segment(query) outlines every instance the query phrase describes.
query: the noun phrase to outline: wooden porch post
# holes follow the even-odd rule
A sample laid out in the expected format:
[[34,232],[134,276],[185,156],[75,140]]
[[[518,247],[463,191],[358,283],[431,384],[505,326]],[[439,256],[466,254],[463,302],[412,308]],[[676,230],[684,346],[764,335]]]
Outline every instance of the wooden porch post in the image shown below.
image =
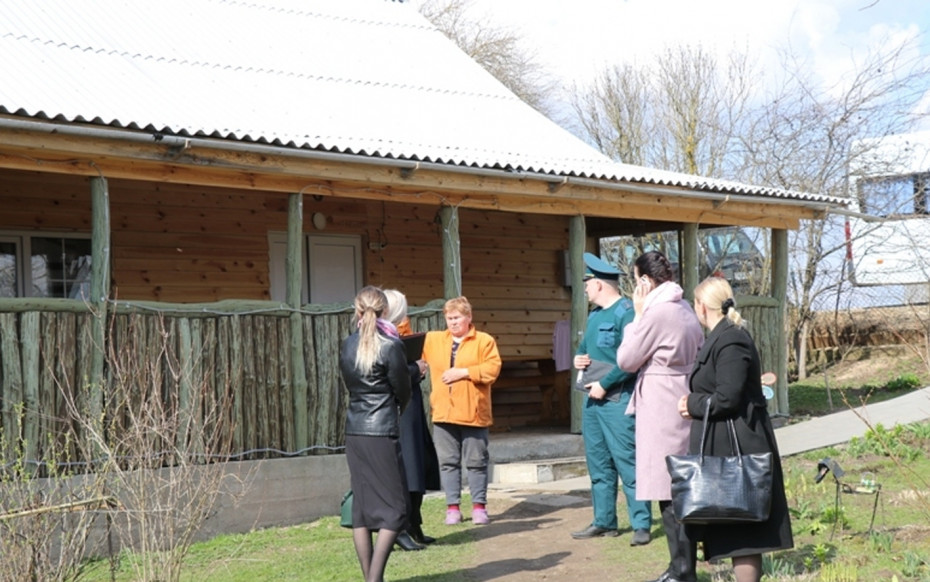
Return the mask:
[[308,400],[308,384],[306,376],[306,363],[304,357],[303,317],[299,311],[301,298],[303,219],[302,192],[289,195],[287,242],[285,265],[286,273],[286,302],[293,310],[289,316],[290,338],[289,354],[291,383],[293,394],[295,451],[309,447]]
[[787,383],[787,359],[788,339],[786,326],[787,308],[788,247],[788,232],[784,229],[772,229],[771,236],[772,259],[771,282],[772,296],[780,302],[776,317],[777,327],[777,336],[776,349],[777,359],[775,363],[777,377],[776,392],[776,412],[788,415],[789,407]]
[[111,246],[110,241],[111,230],[109,208],[108,184],[103,176],[91,178],[91,208],[92,216],[91,239],[91,271],[89,303],[92,309],[91,333],[93,345],[91,355],[88,397],[88,406],[89,418],[96,422],[101,421],[105,353],[106,355],[105,332],[107,325],[107,300],[109,299]]
[[442,245],[444,298],[449,299],[462,295],[461,257],[458,212],[457,207],[449,206],[443,206],[440,210]]
[[694,223],[685,223],[680,238],[679,266],[681,273],[681,282],[684,292],[684,298],[693,303],[694,290],[699,282],[698,245],[698,226]]
[[[586,236],[585,217],[580,215],[570,217],[569,228],[569,260],[571,276],[571,355],[575,354],[580,344],[587,322],[588,308],[588,302],[582,281],[582,273],[584,273],[584,262],[583,255],[586,244]],[[575,370],[571,369],[569,374],[571,411],[570,431],[577,434],[581,432],[582,414],[585,399],[585,395],[574,389],[573,384],[575,380]]]

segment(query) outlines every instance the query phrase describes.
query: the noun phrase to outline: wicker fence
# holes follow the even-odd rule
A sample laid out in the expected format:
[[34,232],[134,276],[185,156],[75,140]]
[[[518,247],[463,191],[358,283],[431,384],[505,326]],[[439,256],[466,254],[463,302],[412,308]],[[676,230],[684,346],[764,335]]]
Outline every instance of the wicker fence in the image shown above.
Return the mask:
[[[81,302],[26,303],[3,299],[0,305],[0,426],[5,464],[43,459],[52,443],[71,443],[67,458],[81,463],[88,448],[81,447],[87,412],[94,410],[93,395],[102,394],[103,425],[115,439],[132,411],[154,396],[166,407],[190,418],[183,431],[223,427],[228,458],[248,459],[330,452],[343,444],[346,395],[337,365],[340,340],[352,332],[351,306],[309,306],[299,312],[303,335],[303,367],[306,375],[308,443],[296,441],[295,384],[291,378],[291,311],[267,302],[224,302],[209,305],[119,304],[110,305],[103,347],[95,345],[91,328],[96,316]],[[442,329],[441,302],[432,302],[425,307],[409,309],[413,330]],[[90,384],[90,362],[98,349],[105,351],[103,391],[95,391]],[[223,402],[224,419],[218,419],[209,403]],[[180,432],[159,437],[183,441],[189,436]]]

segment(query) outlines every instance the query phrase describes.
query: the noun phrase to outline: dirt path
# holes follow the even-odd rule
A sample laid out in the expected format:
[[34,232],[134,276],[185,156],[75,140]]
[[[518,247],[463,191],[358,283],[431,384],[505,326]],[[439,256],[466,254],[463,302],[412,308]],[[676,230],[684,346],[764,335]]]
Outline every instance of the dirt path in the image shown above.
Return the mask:
[[603,580],[635,581],[652,579],[661,572],[661,560],[666,559],[664,539],[660,538],[647,546],[634,548],[629,546],[630,530],[621,528],[621,537],[575,540],[570,537],[570,532],[582,529],[591,522],[590,495],[586,492],[571,492],[566,494],[489,491],[489,505],[492,510],[492,522],[487,526],[475,529],[480,560],[468,573],[475,582],[526,582],[544,580],[576,581]]

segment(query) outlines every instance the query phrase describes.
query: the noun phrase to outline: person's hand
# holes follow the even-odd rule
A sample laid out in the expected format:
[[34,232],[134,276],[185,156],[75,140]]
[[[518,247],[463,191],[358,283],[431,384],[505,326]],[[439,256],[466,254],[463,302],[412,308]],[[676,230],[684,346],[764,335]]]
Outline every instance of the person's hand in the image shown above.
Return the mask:
[[426,361],[421,359],[416,361],[419,371],[421,376],[425,375],[428,367]]
[[468,368],[451,368],[442,373],[441,377],[443,384],[450,385],[460,380],[468,378]]
[[599,381],[593,383],[586,386],[589,387],[588,396],[593,399],[598,400],[603,400],[606,395],[606,391],[601,385]]
[[575,368],[581,370],[585,369],[589,366],[591,362],[591,358],[586,354],[575,355],[573,362]]
[[686,419],[691,419],[691,416],[688,410],[687,404],[688,400],[688,395],[683,395],[678,402],[678,410],[681,416]]
[[652,280],[645,276],[641,276],[638,280],[633,292],[633,298],[634,310],[637,317],[641,316],[643,311],[646,297],[654,288]]

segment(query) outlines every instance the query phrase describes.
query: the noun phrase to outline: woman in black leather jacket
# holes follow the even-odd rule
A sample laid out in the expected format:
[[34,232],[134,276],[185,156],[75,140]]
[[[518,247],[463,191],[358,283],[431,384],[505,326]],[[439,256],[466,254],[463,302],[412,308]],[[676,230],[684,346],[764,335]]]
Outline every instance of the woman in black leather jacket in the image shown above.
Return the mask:
[[[410,400],[411,388],[404,347],[400,340],[389,335],[389,323],[380,319],[387,306],[386,297],[380,289],[368,285],[357,294],[354,304],[358,330],[343,341],[340,352],[340,368],[349,396],[346,424],[346,456],[354,499],[352,508],[353,538],[358,559],[366,582],[381,582],[388,559],[399,532],[406,530],[408,517],[408,493],[399,441],[399,416]],[[372,534],[379,532],[373,545]]]

